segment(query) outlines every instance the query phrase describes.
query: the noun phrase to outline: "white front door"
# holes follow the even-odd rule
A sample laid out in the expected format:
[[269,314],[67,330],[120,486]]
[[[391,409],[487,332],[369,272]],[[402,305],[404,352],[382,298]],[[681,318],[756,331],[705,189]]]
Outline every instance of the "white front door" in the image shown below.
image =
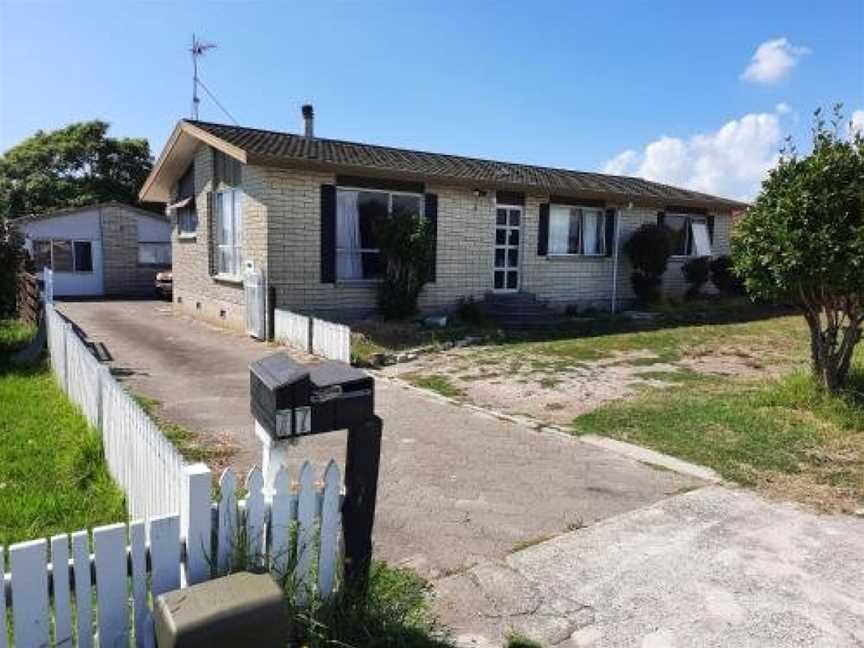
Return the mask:
[[496,206],[496,215],[493,288],[495,292],[513,292],[518,291],[520,282],[519,274],[522,212],[523,208],[519,206]]

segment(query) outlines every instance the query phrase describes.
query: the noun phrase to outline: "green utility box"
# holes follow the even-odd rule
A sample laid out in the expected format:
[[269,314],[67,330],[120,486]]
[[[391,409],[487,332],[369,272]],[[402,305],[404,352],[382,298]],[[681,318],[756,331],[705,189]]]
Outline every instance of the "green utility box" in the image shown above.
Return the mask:
[[284,647],[288,641],[289,623],[282,591],[268,574],[256,574],[241,572],[161,595],[156,600],[154,615],[157,648],[224,648],[242,646],[255,646],[259,648]]

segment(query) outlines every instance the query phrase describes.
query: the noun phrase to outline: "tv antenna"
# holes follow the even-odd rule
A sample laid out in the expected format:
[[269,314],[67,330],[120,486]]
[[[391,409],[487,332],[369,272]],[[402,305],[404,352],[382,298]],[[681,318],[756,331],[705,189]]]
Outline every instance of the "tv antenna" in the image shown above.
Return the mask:
[[200,82],[198,76],[198,59],[205,54],[206,51],[217,47],[216,43],[210,43],[198,40],[193,32],[191,52],[193,63],[193,86],[192,109],[192,120],[198,120],[199,116],[199,107],[200,99],[198,96],[198,87]]

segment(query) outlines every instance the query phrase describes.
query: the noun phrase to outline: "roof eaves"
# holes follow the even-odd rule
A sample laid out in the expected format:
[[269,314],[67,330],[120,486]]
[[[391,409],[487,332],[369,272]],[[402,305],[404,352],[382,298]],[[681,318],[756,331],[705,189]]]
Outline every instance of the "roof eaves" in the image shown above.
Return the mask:
[[87,210],[100,209],[106,207],[115,207],[134,212],[140,215],[163,221],[168,221],[167,217],[163,214],[147,210],[142,208],[117,201],[105,201],[86,205],[66,207],[44,212],[30,214],[15,218],[10,222],[18,224],[24,224],[72,214]]

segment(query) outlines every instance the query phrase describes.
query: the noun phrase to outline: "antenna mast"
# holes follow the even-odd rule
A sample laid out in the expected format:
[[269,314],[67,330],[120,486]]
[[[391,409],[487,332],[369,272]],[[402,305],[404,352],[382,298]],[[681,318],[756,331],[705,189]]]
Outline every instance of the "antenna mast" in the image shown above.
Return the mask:
[[198,108],[200,101],[198,94],[199,79],[198,78],[198,58],[204,55],[207,50],[215,48],[216,44],[199,41],[193,32],[191,51],[193,63],[193,90],[191,115],[193,120],[198,120],[199,116]]

